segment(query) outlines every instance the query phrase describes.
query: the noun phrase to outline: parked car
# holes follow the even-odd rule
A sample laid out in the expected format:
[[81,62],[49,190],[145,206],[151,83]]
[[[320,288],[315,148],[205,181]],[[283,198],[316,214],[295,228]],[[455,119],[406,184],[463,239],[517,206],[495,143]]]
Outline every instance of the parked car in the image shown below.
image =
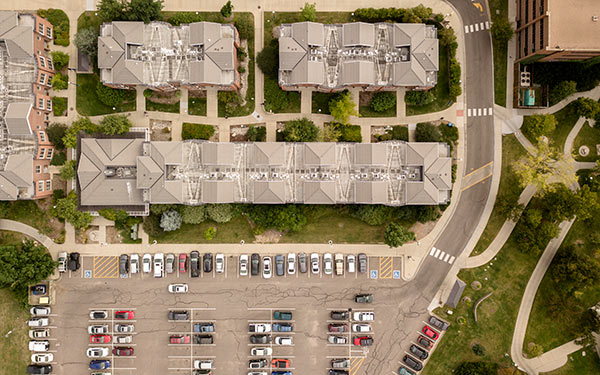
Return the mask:
[[242,276],[247,276],[248,274],[248,255],[246,254],[241,254],[239,258],[239,275]]
[[276,320],[292,320],[292,312],[286,311],[274,311],[273,314],[273,319]]
[[186,284],[169,284],[168,289],[169,293],[173,293],[177,294],[182,293],[187,293],[188,291],[188,285]]
[[129,271],[129,258],[127,254],[123,254],[119,256],[119,274],[122,275],[127,275]]
[[251,274],[252,276],[256,276],[259,275],[260,271],[260,255],[255,253],[254,252],[251,256]]
[[275,260],[276,268],[276,272],[277,276],[283,276],[285,273],[285,269],[284,271],[285,265],[285,259],[283,255],[276,255]]
[[115,314],[115,319],[124,320],[129,320],[134,319],[134,313],[133,311],[123,310],[121,311],[116,311]]
[[347,338],[344,336],[337,336],[332,335],[328,336],[328,342],[332,344],[347,344]]
[[214,339],[212,335],[202,334],[195,334],[194,337],[194,342],[195,344],[206,345],[212,344],[214,343]]
[[264,257],[263,260],[263,278],[267,279],[271,278],[272,274],[271,265],[271,257]]
[[30,289],[33,295],[45,295],[47,291],[47,289],[46,285],[42,284],[31,286]]
[[266,359],[256,359],[252,360],[249,360],[248,364],[248,368],[251,369],[255,369],[266,368],[268,365],[268,363]]
[[134,352],[134,349],[130,347],[115,347],[112,352],[115,356],[132,356]]
[[271,375],[292,375],[292,372],[290,371],[273,371],[272,370]]
[[429,326],[425,325],[422,330],[422,332],[425,336],[430,338],[434,340],[437,340],[439,336],[437,332],[436,332],[432,329]]
[[271,324],[259,323],[250,323],[248,327],[248,332],[253,333],[264,333],[271,332]]
[[331,369],[328,371],[328,375],[347,375],[350,373],[346,370],[336,369]]
[[269,374],[265,371],[250,371],[246,374],[249,375],[267,375]]
[[52,366],[48,364],[46,365],[29,365],[26,370],[27,375],[28,374],[51,374],[52,372]]
[[430,340],[421,335],[420,335],[417,340],[417,343],[422,347],[429,350],[433,346],[433,342]]
[[343,275],[344,273],[344,258],[343,254],[338,253],[336,254],[335,255],[335,265],[336,275],[339,276]]
[[134,325],[132,324],[115,324],[114,329],[115,332],[118,333],[130,333],[134,331]]
[[296,257],[295,253],[289,253],[287,256],[287,270],[288,274],[292,275],[295,274],[296,270]]
[[170,274],[174,272],[175,268],[175,255],[171,253],[169,253],[166,255],[165,262],[165,270],[167,274]]
[[250,336],[250,342],[253,344],[269,344],[271,341],[271,336],[269,335],[262,335],[256,334]]
[[215,268],[217,273],[223,273],[224,271],[225,265],[225,261],[224,254],[221,253],[217,253],[215,257]]
[[290,361],[287,359],[276,358],[271,360],[271,368],[280,369],[286,369],[290,367]]
[[189,312],[186,310],[177,310],[175,311],[169,311],[168,314],[168,320],[189,320]]
[[355,296],[355,302],[358,303],[372,303],[373,301],[373,295],[371,294],[359,294]]
[[332,274],[333,272],[333,259],[331,254],[329,253],[325,253],[323,257],[323,261],[324,265],[323,264],[324,273],[328,275]]
[[90,335],[90,343],[97,344],[106,344],[111,342],[111,335],[97,334],[95,335]]
[[58,271],[62,273],[62,272],[66,272],[67,268],[67,252],[59,252],[58,257]]
[[37,329],[33,330],[29,330],[29,336],[31,339],[35,339],[49,337],[50,335],[49,329]]
[[351,255],[347,255],[346,262],[347,268],[347,272],[352,273],[356,272],[356,260],[354,255],[350,254]]
[[356,346],[372,346],[373,344],[373,340],[371,336],[365,336],[359,337],[361,336],[356,336],[354,337],[353,338],[353,344]]
[[49,319],[47,318],[33,318],[28,320],[28,326],[31,327],[44,327],[49,325]]
[[36,340],[32,341],[29,341],[29,349],[30,351],[41,352],[46,352],[48,351],[50,346],[49,341],[45,340]]
[[92,358],[107,357],[110,353],[109,348],[105,347],[92,347],[87,349],[86,353],[87,357]]
[[108,333],[108,325],[92,325],[88,327],[88,333],[91,334],[104,334]]
[[171,335],[169,338],[170,345],[171,344],[189,344],[190,342],[190,336],[188,335]]
[[306,273],[308,269],[307,264],[307,255],[304,253],[299,253],[298,256],[298,268],[301,273]]
[[35,306],[30,309],[31,316],[46,316],[50,315],[51,312],[51,308],[47,306]]
[[347,320],[350,316],[350,312],[348,311],[331,311],[330,315],[331,319],[336,320]]
[[328,331],[331,332],[347,332],[348,328],[346,324],[340,323],[330,323],[328,326]]
[[373,321],[374,319],[374,313],[372,312],[354,312],[353,316],[353,320],[358,321]]
[[416,375],[415,373],[409,370],[404,367],[400,367],[398,370],[398,375]]
[[448,328],[449,324],[433,316],[432,316],[429,318],[429,322],[431,325],[439,330],[445,330]]
[[212,369],[213,364],[213,360],[194,360],[193,364],[193,368],[196,369]]
[[118,344],[128,344],[132,342],[132,336],[126,335],[128,336],[115,336],[115,343]]
[[291,323],[274,323],[272,327],[273,327],[273,332],[292,332],[293,330],[293,324]]
[[362,253],[361,253],[359,254],[358,255],[358,269],[360,273],[364,273],[367,272],[367,258],[366,254]]
[[367,333],[371,332],[371,326],[368,324],[352,324],[352,331],[358,333]]
[[285,346],[289,346],[293,345],[293,338],[290,336],[277,336],[276,338],[275,336],[274,343],[277,345]]
[[179,273],[186,273],[187,271],[187,255],[186,253],[182,253],[180,254],[179,255]]
[[314,274],[319,274],[320,270],[319,267],[319,256],[317,253],[313,253],[310,255],[311,267],[311,272]]
[[199,277],[200,273],[199,258],[199,252],[197,251],[192,251],[190,254],[190,261],[191,277]]
[[423,366],[419,361],[408,355],[406,355],[403,357],[403,361],[407,366],[416,371],[421,371],[423,367]]
[[152,255],[150,254],[144,254],[142,258],[142,271],[145,273],[149,273],[151,272],[152,264]]
[[68,267],[70,271],[75,271],[79,269],[80,267],[80,255],[78,252],[74,252],[69,254],[69,258]]
[[131,274],[136,274],[138,273],[140,269],[139,262],[139,255],[137,254],[131,254],[130,259],[130,270]]
[[154,256],[154,277],[156,278],[160,278],[164,277],[164,254],[162,253],[156,253]]
[[251,350],[250,354],[253,356],[270,356],[272,353],[272,348],[268,347],[253,347],[255,348],[251,348]]
[[349,368],[350,366],[350,360],[345,358],[341,359],[332,359],[331,362],[331,367],[334,368]]
[[31,355],[31,360],[34,364],[47,363],[52,362],[54,358],[52,353],[35,353]]
[[96,369],[102,370],[103,369],[107,369],[111,367],[111,362],[108,360],[92,360],[89,365],[89,369],[95,370]]
[[212,268],[213,258],[212,253],[205,253],[203,256],[203,270],[205,273],[209,273],[212,272]]
[[215,332],[215,327],[214,323],[208,322],[204,322],[206,323],[194,323],[193,327],[193,331],[195,332],[210,333]]
[[411,345],[409,349],[411,353],[421,360],[425,360],[428,356],[428,352],[414,344],[412,345]]
[[108,315],[108,312],[105,310],[92,310],[89,315],[90,319],[96,320],[97,319],[107,319]]

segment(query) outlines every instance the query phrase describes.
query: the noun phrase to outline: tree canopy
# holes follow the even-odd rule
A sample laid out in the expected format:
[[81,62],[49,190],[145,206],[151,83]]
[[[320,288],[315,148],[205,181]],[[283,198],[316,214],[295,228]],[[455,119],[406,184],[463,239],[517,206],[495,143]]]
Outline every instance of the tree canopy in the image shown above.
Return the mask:
[[306,2],[303,7],[301,11],[301,19],[302,21],[306,21],[315,22],[317,18],[316,13],[316,3],[310,3]]
[[522,130],[525,135],[531,138],[536,139],[541,136],[548,135],[554,131],[557,124],[557,120],[553,114],[539,114],[537,115],[526,116],[523,121]]
[[207,217],[206,207],[204,205],[196,206],[191,206],[185,205],[182,210],[182,219],[183,223],[190,224],[199,224],[203,222]]
[[160,226],[165,232],[172,231],[176,230],[180,228],[182,223],[182,218],[178,211],[170,210],[165,212],[161,215]]
[[57,123],[51,123],[46,129],[46,133],[50,142],[53,144],[56,150],[60,151],[65,149],[65,146],[63,142],[63,138],[67,130],[67,126],[65,124]]
[[276,80],[277,80],[278,76],[279,62],[279,45],[276,39],[274,39],[260,51],[257,56],[257,64],[261,71],[266,75]]
[[59,51],[53,51],[51,52],[52,62],[54,67],[56,71],[60,71],[64,69],[66,67],[68,67],[69,59],[69,55],[66,53]]
[[26,241],[17,245],[4,245],[0,246],[0,286],[15,290],[28,288],[29,285],[38,283],[52,274],[57,264],[43,246],[39,245],[35,245],[33,241]]
[[220,11],[221,15],[225,18],[227,18],[231,17],[234,7],[232,4],[230,0],[228,0],[222,7]]
[[99,131],[105,134],[110,135],[119,135],[127,133],[131,127],[132,123],[126,115],[106,115],[102,120],[99,125]]
[[75,160],[71,160],[66,162],[65,163],[60,169],[59,175],[62,180],[67,181],[68,181],[75,177],[76,172],[75,170],[76,162]]
[[163,6],[163,0],[131,0],[127,8],[127,13],[130,21],[143,21],[144,23],[148,23],[154,20],[161,20],[161,13]]
[[579,97],[575,102],[575,108],[578,115],[590,119],[594,119],[600,112],[600,103],[594,99],[583,97]]
[[91,27],[91,28],[82,29],[78,31],[75,35],[74,42],[77,47],[81,53],[88,55],[90,59],[94,59],[97,54],[98,33],[95,29]]
[[392,222],[388,224],[385,230],[384,238],[384,242],[389,246],[393,248],[400,247],[405,243],[410,241],[415,240],[415,235],[405,227],[397,223]]
[[206,206],[207,213],[209,218],[214,221],[218,223],[222,223],[229,222],[237,213],[232,204],[212,204]]
[[64,198],[57,200],[55,205],[50,211],[53,216],[66,220],[70,223],[77,229],[87,228],[91,223],[93,219],[89,212],[79,211],[77,205],[77,196],[73,190]]
[[540,191],[546,191],[553,188],[553,183],[558,182],[569,186],[576,182],[575,172],[571,163],[566,162],[564,155],[560,152],[543,141],[539,139],[533,153],[528,153],[524,158],[514,163],[514,169],[521,185],[526,186],[533,183]]
[[329,110],[334,119],[334,121],[339,123],[345,125],[349,124],[349,116],[357,116],[359,115],[355,108],[355,104],[353,101],[349,92],[345,92],[329,102]]
[[319,130],[313,122],[308,119],[306,117],[296,120],[288,121],[285,125],[283,132],[283,139],[288,142],[312,142],[316,141],[319,134]]
[[510,23],[507,18],[501,17],[496,17],[492,25],[491,29],[491,33],[494,39],[495,39],[502,44],[505,44],[513,37],[514,31]]

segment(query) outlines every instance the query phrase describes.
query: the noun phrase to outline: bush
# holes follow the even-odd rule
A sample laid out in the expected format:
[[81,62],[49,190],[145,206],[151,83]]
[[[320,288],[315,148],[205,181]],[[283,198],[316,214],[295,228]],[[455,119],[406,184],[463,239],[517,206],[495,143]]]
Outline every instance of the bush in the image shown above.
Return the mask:
[[211,125],[198,124],[190,123],[183,123],[182,126],[182,136],[181,134],[183,140],[194,139],[200,139],[207,140],[211,138],[215,131],[214,127]]
[[132,123],[126,115],[106,115],[101,121],[99,125],[98,130],[104,134],[109,135],[121,135],[127,133],[131,127]]
[[236,14],[234,18],[234,24],[239,33],[240,39],[244,40],[252,40],[254,37],[254,24],[252,15],[244,14]]
[[234,115],[236,110],[241,104],[244,101],[238,91],[218,91],[218,103],[220,107],[224,107],[224,116],[229,117]]
[[62,139],[65,148],[75,148],[77,141],[77,134],[81,131],[91,134],[98,131],[98,126],[92,122],[86,117],[81,117],[74,121],[71,125],[66,131]]
[[96,87],[96,92],[99,100],[104,104],[110,107],[118,106],[126,100],[131,94],[130,90],[119,89],[115,89],[110,87],[103,84],[99,81]]
[[165,212],[171,210],[179,211],[182,208],[178,205],[172,204],[154,204],[150,205],[150,210],[151,214],[159,216],[163,214]]
[[143,21],[144,23],[148,23],[152,21],[161,19],[161,11],[163,7],[163,0],[130,0],[129,4],[125,3],[126,11],[125,13],[130,21]]
[[207,215],[206,208],[204,205],[196,206],[189,206],[185,205],[182,210],[182,219],[183,223],[190,224],[200,224],[206,219]]
[[204,21],[204,17],[200,14],[196,14],[195,12],[177,12],[169,18],[168,21],[171,25],[178,26],[181,24],[187,24]]
[[68,103],[68,98],[64,97],[52,97],[52,104],[53,112],[54,116],[62,116],[66,114]]
[[590,119],[594,119],[600,112],[600,103],[594,99],[583,97],[579,97],[575,102],[575,110],[578,116],[583,117]]
[[69,55],[63,52],[59,51],[53,51],[51,52],[52,62],[54,67],[56,71],[61,71],[65,68],[68,67],[69,61]]
[[160,225],[160,216],[152,214],[144,218],[143,227],[144,231],[151,237],[158,238],[162,237],[165,233]]
[[399,23],[424,23],[430,19],[432,15],[432,8],[426,8],[422,5],[412,8],[381,8],[377,9],[373,8],[359,8],[354,11],[353,21],[359,21],[371,23],[380,22],[391,21]]
[[63,138],[67,130],[67,126],[63,124],[59,123],[53,123],[46,128],[46,133],[50,142],[52,143],[57,150],[64,150],[65,148],[62,138]]
[[68,85],[68,77],[58,72],[53,76],[51,84],[54,90],[62,90],[67,89]]
[[405,102],[410,105],[419,106],[430,104],[436,100],[435,96],[431,90],[427,91],[418,91],[414,90],[406,93],[405,96]]
[[389,206],[379,205],[353,205],[351,208],[351,215],[356,218],[370,225],[375,226],[381,225],[391,220],[393,211],[393,208]]
[[506,45],[513,35],[514,31],[510,23],[507,18],[503,17],[496,17],[492,24],[491,31],[492,37],[502,45]]
[[413,232],[409,231],[408,229],[401,225],[397,223],[391,223],[387,225],[385,230],[384,239],[385,244],[393,248],[401,246],[408,241],[415,240],[415,236]]
[[486,362],[462,362],[453,372],[454,375],[497,375],[498,371],[498,365],[494,363]]
[[297,120],[288,121],[285,125],[283,132],[282,131],[283,140],[287,142],[312,142],[316,141],[319,133],[319,130],[312,121],[305,117]]
[[64,164],[66,160],[66,153],[64,152],[55,152],[50,163],[50,165],[56,166],[60,166]]
[[371,108],[376,112],[384,112],[395,107],[396,105],[396,92],[386,91],[381,91],[383,92],[378,92],[374,94],[370,104]]
[[266,141],[266,127],[264,126],[258,126],[250,125],[246,135],[248,141],[257,142],[262,142]]
[[205,239],[210,241],[211,240],[216,236],[216,228],[211,226],[212,227],[208,227],[204,233],[204,235]]
[[441,138],[440,132],[437,126],[427,122],[428,123],[419,123],[416,125],[415,136],[415,140],[418,142],[439,142]]
[[461,79],[461,68],[458,62],[455,57],[451,57],[450,61],[449,72],[449,94],[451,98],[455,101],[458,96],[462,94]]
[[475,344],[472,346],[472,350],[475,355],[483,357],[484,355],[485,357],[485,348],[480,344]]
[[345,125],[347,125],[349,120],[350,115],[357,116],[359,115],[355,108],[355,104],[353,101],[349,92],[345,91],[339,95],[335,98],[329,101],[329,110],[335,122]]
[[316,11],[316,4],[314,3],[311,4],[307,2],[304,6],[301,11],[301,21],[306,21],[315,22],[317,18]]
[[574,81],[562,81],[551,88],[549,97],[551,105],[555,104],[561,101],[571,95],[577,92],[577,83]]
[[166,232],[171,231],[175,231],[181,227],[182,220],[181,216],[178,211],[173,210],[169,210],[164,212],[161,216],[160,223],[160,227]]
[[258,66],[264,74],[272,78],[276,81],[278,80],[279,58],[279,45],[277,40],[274,39],[258,53],[256,62]]
[[361,127],[358,125],[346,125],[336,124],[341,131],[341,135],[338,141],[347,142],[362,142]]
[[387,129],[385,133],[377,136],[376,137],[378,141],[384,141],[397,140],[408,141],[408,127],[400,125],[394,125],[391,129]]
[[67,46],[70,44],[69,37],[70,22],[68,17],[64,11],[60,9],[53,9],[51,8],[46,10],[42,9],[38,9],[38,15],[46,19],[53,25],[54,36],[54,42],[56,45]]
[[74,191],[71,191],[67,197],[57,200],[55,205],[50,209],[50,213],[57,218],[66,220],[70,223],[77,229],[82,229],[87,228],[94,218],[87,212],[79,211],[77,204],[77,196]]
[[304,212],[304,208],[300,205],[288,204],[290,205],[250,205],[247,209],[247,214],[254,224],[262,229],[274,228],[279,231],[288,232],[299,232],[307,224],[307,218]]
[[228,0],[223,6],[220,11],[221,15],[225,18],[227,18],[231,17],[233,10],[233,5],[232,5],[230,0]]
[[530,139],[536,139],[541,136],[548,135],[554,131],[557,124],[557,120],[553,114],[542,114],[540,115],[533,115],[524,117],[522,127],[522,132]]
[[231,204],[212,204],[206,206],[208,216],[212,220],[218,223],[224,223],[228,222],[235,216],[236,212]]
[[76,172],[75,169],[76,165],[76,161],[75,160],[71,160],[66,162],[65,162],[63,166],[60,169],[60,171],[59,175],[62,180],[67,181],[68,181],[75,177]]

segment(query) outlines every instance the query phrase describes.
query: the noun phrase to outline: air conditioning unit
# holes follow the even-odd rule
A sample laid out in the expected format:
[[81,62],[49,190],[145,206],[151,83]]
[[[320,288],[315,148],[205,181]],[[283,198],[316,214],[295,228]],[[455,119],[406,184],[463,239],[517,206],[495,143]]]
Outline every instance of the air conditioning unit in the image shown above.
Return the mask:
[[599,16],[595,15],[593,16],[592,17],[592,21],[597,22],[598,22],[599,18]]

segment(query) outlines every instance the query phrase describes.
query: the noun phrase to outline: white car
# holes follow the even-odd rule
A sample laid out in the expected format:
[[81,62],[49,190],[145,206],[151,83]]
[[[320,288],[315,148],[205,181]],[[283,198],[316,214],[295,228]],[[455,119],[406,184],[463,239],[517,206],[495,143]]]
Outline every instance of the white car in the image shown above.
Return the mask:
[[87,349],[86,354],[88,358],[92,358],[107,357],[109,354],[109,348],[105,347],[92,347]]
[[51,308],[46,306],[35,306],[30,309],[30,311],[31,315],[36,316],[48,316],[51,312]]
[[147,253],[146,255],[145,253],[142,259],[142,269],[144,273],[150,273],[151,271],[152,265],[152,255]]
[[158,253],[154,255],[154,277],[156,278],[160,278],[164,277],[164,254],[162,253]]
[[271,261],[271,257],[264,257],[263,260],[263,278],[267,279],[271,278],[272,274]]
[[212,369],[213,361],[214,360],[194,360],[193,367],[195,369]]
[[276,345],[286,346],[290,346],[293,345],[293,338],[290,336],[277,336],[274,341]]
[[49,325],[49,319],[47,318],[33,318],[29,320],[28,321],[28,326],[31,327],[44,327]]
[[266,333],[271,332],[271,324],[256,323],[253,323],[249,324],[249,332],[252,333]]
[[355,255],[347,255],[346,264],[347,262],[347,271],[350,273],[354,273],[356,270],[356,260]]
[[116,344],[128,344],[132,342],[132,336],[115,336],[115,340],[114,338]]
[[220,253],[217,253],[215,257],[215,268],[217,273],[223,273],[224,271],[224,254]]
[[289,253],[287,256],[287,262],[288,268],[287,266],[288,274],[292,275],[295,274],[296,268],[296,254],[294,253]]
[[252,356],[270,356],[272,353],[272,348],[268,347],[253,347],[250,352]]
[[117,333],[130,333],[134,331],[134,325],[132,324],[115,324],[114,328],[114,332]]
[[131,274],[135,274],[139,272],[139,255],[137,254],[131,254],[130,259],[130,270]]
[[91,334],[104,334],[108,333],[108,325],[93,325],[88,327],[88,333]]
[[41,352],[47,352],[49,349],[50,345],[48,341],[30,341],[29,344],[29,349],[30,351]]
[[249,259],[247,254],[241,254],[239,260],[239,275],[242,276],[247,276],[248,274],[248,261]]
[[42,353],[44,354],[38,353],[32,354],[31,361],[35,364],[39,364],[52,362],[53,360],[53,354],[51,353]]
[[187,293],[188,291],[188,285],[186,284],[170,284],[168,287],[168,291],[171,293]]
[[58,271],[62,273],[62,272],[66,272],[67,268],[67,252],[60,252],[58,255]]
[[374,319],[374,313],[372,312],[354,312],[353,316],[353,320],[356,321],[373,321]]
[[29,337],[32,339],[43,338],[48,337],[50,336],[49,329],[38,329],[34,330],[29,330]]
[[371,326],[368,324],[352,324],[352,330],[353,332],[362,333],[367,333],[371,332]]
[[332,274],[333,270],[333,261],[332,254],[328,253],[325,253],[323,257],[324,265],[324,273],[328,275]]
[[95,320],[99,319],[102,320],[107,319],[108,315],[108,312],[104,310],[92,310],[89,315],[90,319]]
[[311,272],[314,274],[318,274],[320,273],[319,262],[319,256],[317,253],[313,253],[310,255],[311,267]]

